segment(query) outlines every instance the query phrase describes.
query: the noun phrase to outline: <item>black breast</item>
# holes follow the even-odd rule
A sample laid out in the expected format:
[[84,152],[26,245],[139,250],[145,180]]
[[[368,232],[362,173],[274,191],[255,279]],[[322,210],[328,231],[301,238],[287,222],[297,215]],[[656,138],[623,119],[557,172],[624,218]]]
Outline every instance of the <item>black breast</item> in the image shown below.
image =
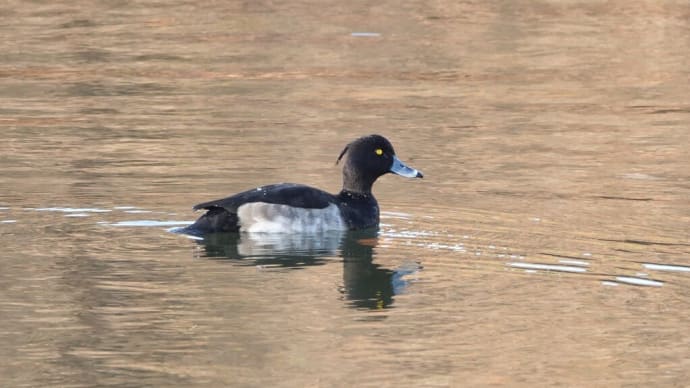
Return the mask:
[[351,230],[373,228],[379,227],[379,210],[378,203],[372,194],[366,194],[354,193],[343,190],[338,196],[338,206],[341,212],[342,217],[347,226]]

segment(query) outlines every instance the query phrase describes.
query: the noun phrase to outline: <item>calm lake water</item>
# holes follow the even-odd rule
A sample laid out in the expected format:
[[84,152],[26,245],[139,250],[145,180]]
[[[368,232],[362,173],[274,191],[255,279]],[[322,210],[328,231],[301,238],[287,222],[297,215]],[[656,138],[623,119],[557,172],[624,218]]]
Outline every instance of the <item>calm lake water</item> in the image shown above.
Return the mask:
[[[690,376],[690,10],[687,1],[647,2],[554,1],[198,2],[30,2],[9,0],[0,13],[0,342],[0,385],[10,387],[240,386],[244,387],[457,386],[685,386]],[[241,235],[198,241],[168,231],[195,219],[191,205],[268,183],[293,181],[337,192],[342,181],[335,160],[345,143],[368,133],[381,133],[392,141],[400,158],[425,173],[423,181],[385,175],[374,187],[383,214],[380,232],[291,236]]]

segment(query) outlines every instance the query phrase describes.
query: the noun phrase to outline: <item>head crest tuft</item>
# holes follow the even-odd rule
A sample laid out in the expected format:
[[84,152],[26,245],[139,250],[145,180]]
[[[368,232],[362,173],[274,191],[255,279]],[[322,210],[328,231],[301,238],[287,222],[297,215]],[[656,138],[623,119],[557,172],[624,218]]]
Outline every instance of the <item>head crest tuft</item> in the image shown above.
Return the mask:
[[342,158],[346,153],[348,150],[350,146],[350,144],[348,144],[342,151],[336,161],[336,166]]

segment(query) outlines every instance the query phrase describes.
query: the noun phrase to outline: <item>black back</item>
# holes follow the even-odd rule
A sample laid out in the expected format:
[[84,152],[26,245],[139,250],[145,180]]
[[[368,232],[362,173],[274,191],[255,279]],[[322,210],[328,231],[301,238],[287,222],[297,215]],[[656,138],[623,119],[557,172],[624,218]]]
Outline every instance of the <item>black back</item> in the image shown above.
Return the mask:
[[236,212],[239,206],[243,204],[255,202],[261,202],[275,204],[281,204],[295,207],[317,209],[322,209],[335,202],[334,196],[324,191],[305,185],[289,183],[282,183],[264,186],[239,193],[227,198],[207,202],[195,205],[193,210],[208,209],[216,207],[224,209],[231,212]]

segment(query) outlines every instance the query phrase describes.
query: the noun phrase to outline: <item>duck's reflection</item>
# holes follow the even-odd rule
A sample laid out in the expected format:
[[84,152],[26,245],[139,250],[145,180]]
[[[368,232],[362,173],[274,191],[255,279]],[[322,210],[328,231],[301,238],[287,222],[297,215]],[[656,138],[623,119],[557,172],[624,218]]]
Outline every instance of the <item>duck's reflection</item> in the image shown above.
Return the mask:
[[341,291],[352,307],[358,308],[383,309],[391,306],[395,295],[403,292],[408,283],[402,277],[419,269],[417,265],[408,265],[395,270],[388,269],[373,263],[374,250],[378,242],[378,232],[373,230],[350,232],[333,232],[314,234],[297,234],[285,235],[225,233],[208,235],[198,242],[203,248],[203,257],[213,259],[229,259],[250,265],[296,269],[314,265],[321,265],[340,257],[343,263],[343,283]]

